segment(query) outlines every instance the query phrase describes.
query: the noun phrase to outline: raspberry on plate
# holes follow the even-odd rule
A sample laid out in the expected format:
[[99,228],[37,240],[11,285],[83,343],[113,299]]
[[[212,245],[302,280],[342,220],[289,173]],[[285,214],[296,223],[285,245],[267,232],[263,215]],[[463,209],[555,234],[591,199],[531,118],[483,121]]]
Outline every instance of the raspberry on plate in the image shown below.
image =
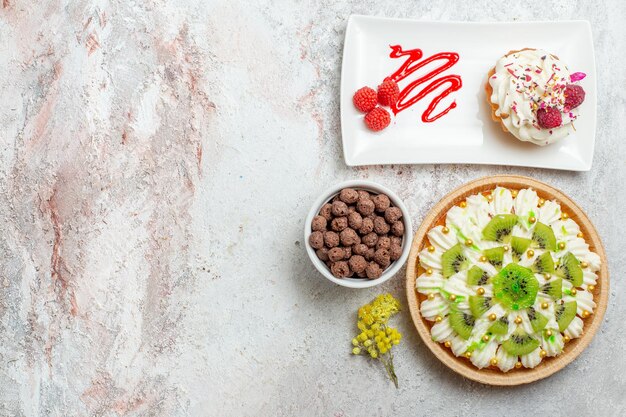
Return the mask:
[[399,88],[396,82],[388,78],[386,78],[381,85],[378,86],[378,101],[381,105],[390,106],[394,105],[397,101],[399,93]]
[[560,112],[557,108],[553,107],[548,107],[537,110],[537,118],[539,126],[543,128],[548,129],[555,128],[561,125],[562,121],[562,116]]
[[571,110],[579,106],[584,101],[585,97],[585,91],[581,86],[573,84],[568,84],[565,88],[564,92],[565,98],[565,107]]
[[366,125],[370,130],[377,131],[383,130],[385,128],[389,125],[391,120],[390,115],[388,111],[380,107],[377,107],[372,110],[365,116],[364,121]]
[[361,89],[357,90],[353,97],[353,102],[356,108],[361,111],[366,113],[372,110],[376,107],[377,103],[377,95],[376,91],[369,87],[362,87]]

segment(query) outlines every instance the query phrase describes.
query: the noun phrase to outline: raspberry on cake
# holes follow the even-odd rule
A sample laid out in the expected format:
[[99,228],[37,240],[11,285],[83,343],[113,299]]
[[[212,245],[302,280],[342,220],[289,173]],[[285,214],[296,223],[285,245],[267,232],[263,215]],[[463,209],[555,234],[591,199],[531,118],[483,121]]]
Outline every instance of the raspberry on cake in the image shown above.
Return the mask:
[[578,117],[578,108],[585,98],[584,88],[576,83],[584,78],[586,74],[578,72],[571,74],[565,64],[557,57],[542,50],[528,48],[518,51],[512,51],[500,58],[489,73],[488,80],[485,87],[488,101],[491,107],[493,120],[499,122],[503,130],[510,133],[518,139],[542,146],[554,143],[570,134],[574,129],[574,122]]

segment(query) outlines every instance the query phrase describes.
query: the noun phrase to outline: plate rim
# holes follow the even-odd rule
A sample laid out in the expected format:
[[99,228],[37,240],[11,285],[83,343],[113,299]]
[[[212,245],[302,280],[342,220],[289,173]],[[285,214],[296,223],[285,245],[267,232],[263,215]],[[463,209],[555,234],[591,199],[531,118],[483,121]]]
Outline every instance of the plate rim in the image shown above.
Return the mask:
[[[588,346],[602,324],[607,305],[610,284],[608,264],[604,247],[595,227],[586,214],[568,195],[548,184],[529,177],[517,175],[497,175],[475,179],[458,187],[446,195],[430,209],[414,236],[407,264],[405,286],[406,284],[407,301],[413,323],[424,344],[443,364],[460,375],[483,384],[501,386],[512,386],[530,383],[550,376],[564,368],[580,355]],[[543,362],[534,368],[524,368],[506,373],[485,368],[481,370],[463,358],[454,356],[451,351],[439,343],[432,341],[430,334],[430,327],[420,313],[418,298],[415,286],[418,270],[417,259],[427,233],[451,207],[465,198],[478,192],[493,188],[497,186],[532,188],[539,194],[558,201],[569,213],[570,217],[577,222],[586,237],[586,241],[600,257],[602,262],[596,287],[597,299],[594,295],[597,311],[586,321],[583,336],[568,343],[569,348],[560,355]]]

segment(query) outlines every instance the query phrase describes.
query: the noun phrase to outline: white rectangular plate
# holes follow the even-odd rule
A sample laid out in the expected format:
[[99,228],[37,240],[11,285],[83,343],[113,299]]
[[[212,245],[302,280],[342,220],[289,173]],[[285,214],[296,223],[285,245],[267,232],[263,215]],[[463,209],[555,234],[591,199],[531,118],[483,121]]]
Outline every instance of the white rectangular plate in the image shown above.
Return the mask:
[[[449,163],[464,163],[521,166],[586,171],[591,168],[594,150],[596,123],[596,72],[590,24],[585,21],[490,23],[432,22],[359,16],[349,17],[345,39],[341,79],[341,119],[344,156],[346,165]],[[488,72],[500,57],[512,50],[522,49],[527,47],[545,50],[557,56],[566,63],[571,72],[583,72],[588,75],[581,83],[586,92],[586,99],[580,107],[580,115],[575,124],[576,131],[557,143],[543,147],[519,141],[511,135],[502,131],[500,125],[492,120],[484,89]],[[427,57],[439,52],[457,52],[460,58],[457,64],[442,74],[457,74],[461,76],[463,85],[461,89],[450,94],[441,101],[433,114],[447,107],[454,100],[458,105],[446,115],[431,123],[422,122],[421,115],[431,101],[443,88],[432,93],[410,108],[399,113],[385,130],[375,133],[368,130],[363,121],[364,115],[353,106],[352,97],[355,91],[364,86],[377,87],[385,77],[396,71],[404,59],[389,58],[390,45],[401,45],[404,50],[420,48]]]

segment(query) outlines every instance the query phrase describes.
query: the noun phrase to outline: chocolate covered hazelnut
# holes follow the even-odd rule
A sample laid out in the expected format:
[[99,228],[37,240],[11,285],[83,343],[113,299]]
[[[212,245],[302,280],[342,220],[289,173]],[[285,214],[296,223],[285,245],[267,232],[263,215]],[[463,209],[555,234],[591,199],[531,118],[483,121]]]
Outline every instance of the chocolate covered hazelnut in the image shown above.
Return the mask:
[[357,191],[353,189],[349,188],[344,188],[346,189],[342,189],[339,195],[340,200],[346,203],[347,204],[351,204],[356,203],[359,197],[359,195]]
[[352,271],[358,274],[358,273],[362,273],[366,268],[368,264],[368,263],[363,256],[359,255],[354,255],[349,259],[348,263]]
[[355,244],[361,243],[361,239],[358,235],[354,230],[350,228],[346,228],[340,233],[340,237],[341,243],[345,246],[351,246]]
[[391,246],[391,240],[389,237],[385,236],[380,236],[378,240],[376,245],[376,249],[389,249]]
[[358,212],[364,216],[368,216],[374,212],[375,208],[374,202],[370,199],[366,199],[361,199],[357,202],[357,206],[356,207]]
[[396,221],[396,222],[392,224],[391,229],[392,234],[396,236],[402,236],[404,233],[404,225],[402,221]]
[[363,220],[362,215],[357,212],[353,212],[348,214],[348,224],[351,228],[355,230],[359,230],[362,226]]
[[[378,264],[383,268],[386,268],[390,263],[390,254],[388,249],[377,249],[374,255],[374,261]],[[330,257],[330,253],[329,251],[329,255]]]
[[372,198],[373,203],[374,201],[375,206],[375,210],[378,212],[385,212],[390,206],[390,200],[388,196],[384,194],[378,194]]
[[390,227],[387,223],[383,217],[378,216],[374,219],[373,223],[374,225],[374,232],[380,235],[389,233]]
[[394,245],[401,246],[402,244],[402,237],[394,236],[390,236],[391,243],[392,247]]
[[323,247],[324,245],[324,241],[325,241],[323,232],[319,231],[315,231],[313,232],[312,232],[309,238],[309,242],[311,246],[315,249],[319,249]]
[[340,247],[334,247],[328,251],[328,257],[331,262],[334,262],[339,261],[344,259],[345,255],[344,249]]
[[369,218],[365,218],[362,220],[362,224],[359,230],[360,235],[364,235],[368,234],[372,232],[374,228],[373,220]]
[[357,255],[361,255],[363,256],[367,253],[368,249],[368,248],[365,244],[361,243],[353,246],[352,249],[353,254]]
[[382,274],[383,271],[381,267],[375,262],[370,262],[366,268],[366,274],[369,279],[375,279],[379,278]]
[[395,261],[397,260],[401,257],[402,253],[402,249],[400,245],[398,245],[392,244],[389,251],[391,261]]
[[338,278],[343,278],[348,277],[352,275],[352,272],[347,262],[345,261],[337,261],[339,262],[334,262],[331,267],[331,271],[334,276]]
[[359,190],[357,191],[358,195],[358,200],[366,199],[370,199],[371,197],[371,196],[368,191],[363,190]]
[[317,250],[316,249],[316,254],[320,260],[324,261],[328,261],[329,260],[328,253],[328,248],[324,247],[324,246]]
[[329,222],[332,220],[332,205],[328,203],[325,203],[320,210],[319,215],[323,217]]
[[384,216],[386,221],[390,224],[392,224],[398,221],[402,216],[402,213],[399,207],[389,207],[385,212]]
[[331,214],[336,217],[346,216],[348,213],[348,208],[346,204],[342,201],[338,200],[332,203]]
[[344,250],[344,259],[347,260],[351,258],[352,254],[352,247],[345,247]]
[[327,219],[320,215],[318,215],[313,218],[312,222],[311,227],[313,231],[325,231],[327,224]]
[[331,222],[331,229],[334,231],[339,232],[343,230],[348,227],[348,221],[347,217],[335,217]]
[[329,248],[333,248],[339,245],[340,241],[339,234],[335,232],[331,231],[325,231],[323,235],[323,240],[325,245]]
[[378,240],[378,236],[377,234],[372,232],[362,237],[362,243],[365,243],[364,244],[371,248],[375,246]]

